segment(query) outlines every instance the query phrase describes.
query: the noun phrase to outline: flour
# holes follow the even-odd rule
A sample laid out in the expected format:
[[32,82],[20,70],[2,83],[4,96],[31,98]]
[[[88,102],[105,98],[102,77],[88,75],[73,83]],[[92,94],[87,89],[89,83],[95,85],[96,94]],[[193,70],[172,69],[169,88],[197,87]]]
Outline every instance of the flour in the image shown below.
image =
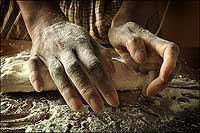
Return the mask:
[[[84,108],[79,112],[72,111],[61,96],[58,91],[52,91],[40,93],[14,93],[0,94],[1,100],[1,120],[0,125],[2,131],[11,131],[15,132],[19,131],[34,132],[100,132],[121,132],[136,131],[141,132],[148,131],[161,131],[164,129],[170,131],[185,131],[182,129],[191,128],[198,125],[199,121],[198,112],[185,112],[199,107],[199,90],[195,90],[179,88],[171,88],[166,89],[158,95],[144,99],[139,92],[138,94],[134,91],[129,91],[119,92],[120,104],[117,108],[112,107],[105,104],[104,112],[98,113],[93,112],[88,105],[84,105]],[[189,117],[193,123],[189,123],[182,118]],[[182,84],[185,80],[177,79],[181,81]],[[177,127],[177,123],[180,123],[180,127]],[[196,116],[195,120],[193,117],[194,113]],[[183,126],[184,123],[187,123],[187,126]],[[189,81],[188,78],[185,82]]]

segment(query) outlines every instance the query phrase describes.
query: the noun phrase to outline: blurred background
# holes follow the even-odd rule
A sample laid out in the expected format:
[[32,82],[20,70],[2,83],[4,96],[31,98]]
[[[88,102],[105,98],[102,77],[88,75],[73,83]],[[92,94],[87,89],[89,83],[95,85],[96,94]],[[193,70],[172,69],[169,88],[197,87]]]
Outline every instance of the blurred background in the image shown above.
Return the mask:
[[[160,36],[176,43],[180,46],[181,50],[180,56],[184,58],[183,59],[187,61],[187,65],[199,70],[199,56],[200,58],[199,50],[200,46],[199,35],[199,4],[200,4],[199,0],[185,0],[181,1],[177,0],[171,0],[165,20],[161,29]],[[165,9],[166,2],[162,2],[162,6],[160,10],[161,11],[160,13],[162,14],[164,7]]]

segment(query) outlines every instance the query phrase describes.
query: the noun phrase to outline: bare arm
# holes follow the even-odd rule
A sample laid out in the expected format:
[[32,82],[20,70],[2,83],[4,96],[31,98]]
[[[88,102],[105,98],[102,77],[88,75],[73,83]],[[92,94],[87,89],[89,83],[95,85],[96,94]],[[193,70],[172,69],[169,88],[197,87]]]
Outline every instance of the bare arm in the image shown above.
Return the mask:
[[127,22],[131,22],[131,21],[136,23],[143,27],[144,27],[145,21],[148,18],[154,14],[155,14],[156,11],[158,11],[158,3],[157,3],[150,1],[140,1],[124,0],[119,10],[115,16],[112,21],[112,25],[115,26],[123,25],[124,24]]
[[32,35],[32,30],[38,25],[44,24],[49,25],[53,24],[54,23],[58,22],[62,20],[65,20],[66,22],[66,18],[60,9],[58,5],[55,1],[49,1],[43,0],[45,1],[17,1],[18,4],[21,10],[23,18],[25,22],[25,24],[30,35]]

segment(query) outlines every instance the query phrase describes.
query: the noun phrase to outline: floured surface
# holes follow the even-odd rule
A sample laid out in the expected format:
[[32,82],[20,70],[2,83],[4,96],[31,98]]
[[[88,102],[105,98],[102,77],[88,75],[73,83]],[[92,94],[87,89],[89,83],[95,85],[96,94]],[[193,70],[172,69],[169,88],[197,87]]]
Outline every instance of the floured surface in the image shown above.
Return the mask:
[[[100,113],[94,113],[86,104],[82,112],[72,112],[66,104],[63,99],[57,91],[53,91],[40,93],[19,93],[1,94],[1,131],[24,131],[28,132],[39,131],[48,132],[52,131],[57,132],[63,132],[67,131],[72,132],[101,131],[139,131],[184,131],[199,130],[200,123],[199,104],[199,82],[178,76],[172,83],[168,89],[161,93],[151,98],[145,98],[140,95],[140,91],[130,91],[120,92],[120,105],[117,109],[106,105],[104,112]],[[191,85],[193,89],[190,89]]]
[[[140,91],[129,91],[119,92],[120,100],[120,105],[117,109],[106,105],[104,112],[98,114],[91,111],[87,104],[81,112],[72,112],[67,105],[58,91],[53,91],[38,93],[34,92],[30,93],[14,93],[0,94],[1,104],[0,108],[1,112],[1,120],[0,125],[1,131],[7,132],[8,131],[14,131],[12,132],[21,131],[32,132],[37,131],[42,132],[48,132],[52,131],[57,132],[62,132],[66,131],[70,132],[103,131],[116,131],[120,132],[131,131],[145,132],[150,131],[177,131],[190,132],[195,130],[199,130],[200,122],[200,118],[199,101],[200,97],[199,92],[199,80],[191,80],[191,78],[186,78],[185,73],[177,76],[165,91],[153,97],[145,98],[140,95]],[[195,73],[189,68],[188,71]]]

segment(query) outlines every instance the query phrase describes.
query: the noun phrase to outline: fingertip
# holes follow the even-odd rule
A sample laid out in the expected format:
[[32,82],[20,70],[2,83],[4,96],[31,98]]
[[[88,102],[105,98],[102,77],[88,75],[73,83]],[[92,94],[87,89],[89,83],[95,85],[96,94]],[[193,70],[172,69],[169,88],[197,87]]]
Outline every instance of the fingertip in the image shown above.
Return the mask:
[[90,105],[94,112],[102,112],[104,108],[104,105],[102,100],[97,98],[91,98],[89,101]]
[[134,37],[134,39],[131,39],[126,42],[125,45],[131,56],[137,63],[143,63],[145,61],[147,54],[143,39],[142,39],[139,37]]
[[159,76],[158,78],[157,78],[153,81],[151,82],[153,83],[150,83],[146,90],[145,95],[148,96],[152,96],[166,88],[168,86],[168,82],[163,82],[160,78]]
[[145,61],[146,57],[146,53],[144,49],[141,49],[136,51],[134,56],[135,56],[136,61],[139,63],[143,63]]
[[43,87],[44,87],[42,83],[40,81],[36,80],[33,82],[33,86],[36,91],[39,92],[43,91]]
[[82,109],[83,105],[82,101],[78,98],[72,98],[69,102],[69,104],[68,104],[73,111],[80,111]]
[[106,100],[108,104],[114,107],[120,106],[119,105],[119,98],[117,92],[111,92],[107,94],[106,95]]

